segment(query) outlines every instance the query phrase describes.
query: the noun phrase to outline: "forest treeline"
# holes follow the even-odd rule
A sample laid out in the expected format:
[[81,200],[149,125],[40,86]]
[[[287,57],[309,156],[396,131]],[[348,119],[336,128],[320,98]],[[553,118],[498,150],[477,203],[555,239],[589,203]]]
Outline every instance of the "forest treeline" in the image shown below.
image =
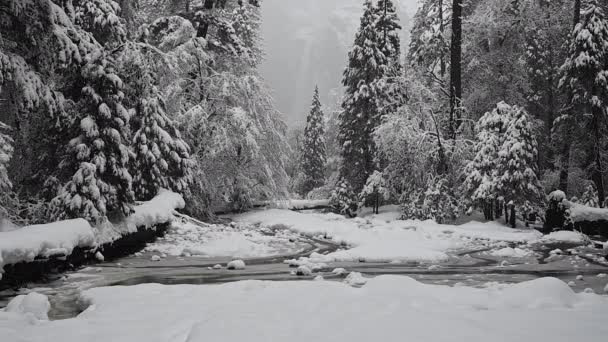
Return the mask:
[[[515,226],[516,213],[524,216],[541,210],[549,192],[560,189],[574,202],[601,207],[605,206],[606,164],[606,120],[608,113],[608,2],[596,0],[421,0],[414,20],[409,48],[405,52],[399,44],[400,27],[393,0],[367,1],[343,77],[345,95],[338,105],[325,106],[325,130],[310,130],[317,116],[314,104],[305,132],[293,131],[289,139],[300,153],[288,170],[292,176],[291,189],[310,198],[331,197],[333,205],[340,212],[352,215],[361,207],[390,203],[399,203],[406,218],[430,219],[445,222],[476,209],[481,209],[488,220],[503,216]],[[322,186],[310,191],[311,178],[317,177],[309,165],[309,141],[317,139],[314,134],[323,136],[326,150],[318,162],[326,160]]]

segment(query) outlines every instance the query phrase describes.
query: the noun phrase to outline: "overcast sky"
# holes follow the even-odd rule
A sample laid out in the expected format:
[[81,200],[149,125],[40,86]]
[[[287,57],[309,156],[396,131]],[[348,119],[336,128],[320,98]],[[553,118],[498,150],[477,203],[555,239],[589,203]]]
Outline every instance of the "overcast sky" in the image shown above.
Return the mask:
[[[363,0],[263,0],[262,5],[263,25],[262,29],[266,53],[266,59],[261,68],[262,74],[273,89],[278,107],[284,113],[286,122],[291,126],[304,122],[310,104],[314,86],[319,84],[322,100],[325,105],[336,102],[342,89],[340,85],[342,72],[347,60],[347,52],[352,44],[362,11]],[[404,42],[408,39],[409,21],[415,10],[417,0],[394,0],[398,6],[401,22],[405,29],[403,33]]]

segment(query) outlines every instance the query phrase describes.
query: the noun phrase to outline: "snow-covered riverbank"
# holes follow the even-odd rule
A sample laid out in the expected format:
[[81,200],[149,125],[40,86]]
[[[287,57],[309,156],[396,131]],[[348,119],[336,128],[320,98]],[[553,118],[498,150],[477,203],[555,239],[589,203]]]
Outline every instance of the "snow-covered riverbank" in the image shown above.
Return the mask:
[[22,312],[0,312],[0,336],[7,341],[37,342],[48,341],[78,342],[82,341],[101,342],[232,341],[333,341],[404,341],[511,341],[515,339],[526,341],[604,341],[608,333],[608,298],[586,293],[576,294],[562,281],[552,278],[544,278],[515,285],[488,284],[486,288],[454,287],[422,284],[406,276],[381,276],[369,280],[362,288],[354,288],[344,283],[324,281],[282,282],[247,281],[219,285],[197,286],[188,285],[168,286],[153,284],[125,287],[110,287],[87,290],[82,297],[82,302],[90,306],[77,318],[51,322],[37,319],[46,306],[43,301],[13,310]]

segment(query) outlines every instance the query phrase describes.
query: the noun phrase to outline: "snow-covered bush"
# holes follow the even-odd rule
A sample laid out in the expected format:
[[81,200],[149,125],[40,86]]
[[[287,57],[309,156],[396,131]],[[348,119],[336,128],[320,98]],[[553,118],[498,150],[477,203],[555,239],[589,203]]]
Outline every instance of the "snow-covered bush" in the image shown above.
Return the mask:
[[334,209],[338,213],[352,217],[355,216],[358,208],[357,201],[357,196],[350,185],[347,180],[341,179],[336,185],[331,195],[330,200],[330,204]]
[[374,213],[378,213],[381,202],[389,200],[391,196],[391,193],[387,185],[387,183],[382,173],[376,170],[368,179],[363,189],[359,194],[359,207],[362,207],[366,205],[371,205],[373,209]]

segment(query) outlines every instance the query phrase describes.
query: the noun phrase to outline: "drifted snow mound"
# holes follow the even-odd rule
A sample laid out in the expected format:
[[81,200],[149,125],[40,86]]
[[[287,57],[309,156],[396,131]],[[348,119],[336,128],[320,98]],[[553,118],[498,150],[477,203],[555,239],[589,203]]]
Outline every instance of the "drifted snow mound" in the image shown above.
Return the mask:
[[233,260],[227,264],[227,269],[230,270],[244,270],[246,266],[244,261],[240,260]]
[[558,242],[579,243],[583,243],[587,241],[587,237],[579,232],[562,230],[563,231],[559,231],[553,232],[547,235],[542,237],[539,241],[544,243],[553,242]]
[[38,320],[48,320],[48,312],[50,309],[50,304],[47,297],[44,295],[33,292],[26,295],[19,295],[9,302],[5,310],[8,312],[31,316]]

